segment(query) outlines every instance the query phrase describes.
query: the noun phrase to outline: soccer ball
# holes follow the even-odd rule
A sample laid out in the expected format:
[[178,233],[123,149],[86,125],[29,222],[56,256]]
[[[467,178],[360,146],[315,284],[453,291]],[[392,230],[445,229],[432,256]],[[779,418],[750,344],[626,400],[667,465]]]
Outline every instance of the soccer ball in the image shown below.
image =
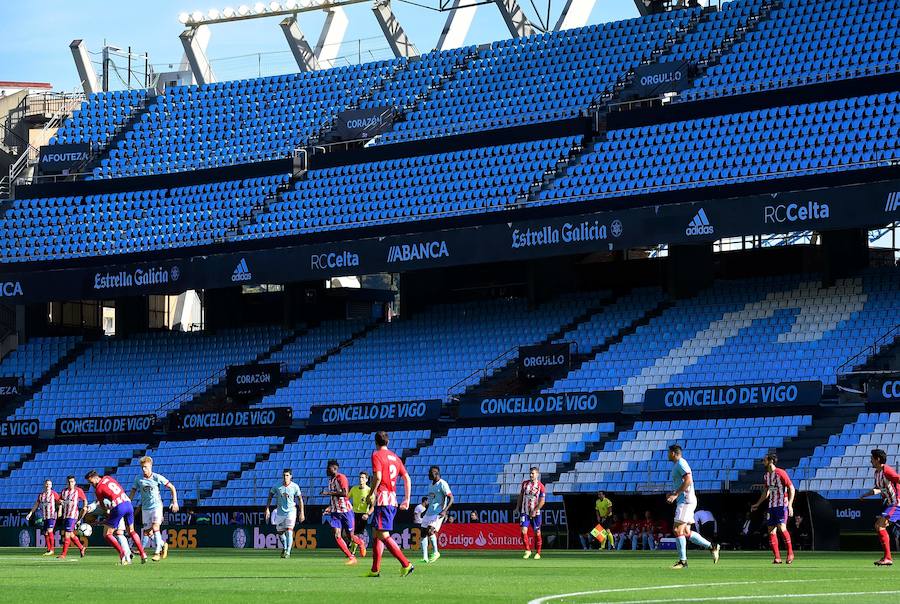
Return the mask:
[[90,537],[92,533],[92,526],[86,523],[82,523],[79,528],[80,533],[84,536],[86,537]]

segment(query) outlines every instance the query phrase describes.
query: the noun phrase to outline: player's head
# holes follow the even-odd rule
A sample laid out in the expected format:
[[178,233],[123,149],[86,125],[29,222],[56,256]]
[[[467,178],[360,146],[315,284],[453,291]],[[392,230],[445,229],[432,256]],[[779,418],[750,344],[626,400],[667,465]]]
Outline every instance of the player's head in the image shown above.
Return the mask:
[[48,479],[44,481],[44,489],[47,491],[52,490],[52,480]]
[[887,455],[885,451],[881,449],[873,449],[871,452],[871,465],[875,468],[879,468],[887,463]]
[[605,493],[602,491],[598,491],[597,494],[597,498],[600,500],[604,500],[605,498]]
[[290,483],[292,479],[292,470],[287,468],[283,470],[283,481],[285,485],[291,484]]
[[363,471],[364,472],[360,472],[359,477],[359,484],[362,486],[366,486],[369,480],[369,476],[368,473]]
[[669,460],[674,462],[679,460],[682,456],[682,450],[681,446],[677,444],[669,445],[668,452]]
[[85,475],[85,480],[87,480],[91,485],[95,486],[101,481],[99,474],[94,470],[92,470]]
[[532,481],[536,481],[539,479],[540,475],[540,471],[538,467],[534,466],[530,468],[529,472],[529,476]]
[[440,472],[440,468],[437,466],[431,466],[429,470],[429,479],[435,482],[439,481],[441,476]]
[[472,511],[470,514],[470,521],[473,522],[478,522],[478,515],[476,511]]
[[768,453],[763,457],[762,461],[764,466],[766,470],[770,472],[774,470],[777,464],[777,455],[774,453]]
[[326,472],[329,477],[333,477],[338,474],[339,468],[339,463],[336,459],[331,459],[327,461]]
[[152,474],[153,461],[152,457],[148,456],[142,456],[139,461],[144,477],[149,478]]
[[76,479],[74,475],[70,475],[68,476],[67,477],[67,486],[70,490],[71,489],[75,488],[76,484]]
[[384,447],[388,446],[389,441],[389,437],[387,431],[378,431],[375,435],[375,443],[377,447]]
[[421,500],[421,504],[427,506],[429,501],[428,497],[422,497]]

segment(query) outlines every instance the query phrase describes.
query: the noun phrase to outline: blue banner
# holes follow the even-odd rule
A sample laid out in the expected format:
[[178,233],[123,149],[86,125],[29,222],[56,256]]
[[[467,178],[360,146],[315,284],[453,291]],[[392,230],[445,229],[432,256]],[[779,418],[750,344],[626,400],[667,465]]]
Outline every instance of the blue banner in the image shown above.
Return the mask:
[[12,420],[0,421],[0,438],[7,439],[12,439],[32,437],[35,438],[39,436],[40,426],[39,420],[35,419],[28,419],[26,420]]
[[339,405],[327,405],[313,406],[310,412],[309,424],[318,426],[376,422],[380,425],[387,423],[398,423],[427,420],[437,420],[440,416],[442,402],[438,400],[388,402]]
[[661,411],[696,408],[701,409],[720,408],[775,407],[816,405],[820,404],[823,387],[820,381],[807,381],[803,382],[792,382],[761,384],[718,386],[707,386],[684,388],[658,389],[648,389],[645,394],[643,409],[647,411]]
[[490,417],[542,417],[549,418],[621,413],[623,404],[623,393],[619,391],[598,391],[594,392],[579,392],[544,394],[533,396],[519,396],[513,395],[461,401],[459,416],[465,418]]
[[895,376],[888,378],[875,378],[870,380],[868,386],[868,402],[884,403],[900,401],[900,377]]

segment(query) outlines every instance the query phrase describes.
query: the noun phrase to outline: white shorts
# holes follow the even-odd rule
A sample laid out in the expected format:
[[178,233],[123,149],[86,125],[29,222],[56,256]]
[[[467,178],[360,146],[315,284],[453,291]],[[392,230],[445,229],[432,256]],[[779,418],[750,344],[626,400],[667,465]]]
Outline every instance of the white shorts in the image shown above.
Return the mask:
[[272,512],[270,517],[271,523],[275,526],[278,531],[285,531],[294,529],[296,522],[296,511],[293,510],[285,516],[281,515],[277,509]]
[[697,502],[687,503],[678,503],[675,510],[674,524],[694,524],[694,513],[697,506]]
[[163,518],[163,511],[161,507],[152,510],[142,509],[142,523],[144,529],[150,528],[153,524],[162,524]]
[[422,528],[432,528],[436,532],[440,531],[442,525],[444,520],[440,515],[426,515],[423,519],[421,524]]

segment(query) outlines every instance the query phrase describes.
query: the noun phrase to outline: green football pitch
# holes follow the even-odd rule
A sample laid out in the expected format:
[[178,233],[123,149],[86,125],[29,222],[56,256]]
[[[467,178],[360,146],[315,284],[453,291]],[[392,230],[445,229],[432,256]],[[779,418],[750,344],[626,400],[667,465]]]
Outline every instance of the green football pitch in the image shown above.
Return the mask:
[[109,548],[93,548],[85,559],[67,563],[40,556],[36,550],[0,548],[0,601],[17,603],[57,601],[130,602],[150,603],[191,602],[218,604],[233,602],[331,602],[340,603],[499,602],[549,604],[560,602],[661,603],[674,602],[787,602],[900,603],[900,569],[873,567],[877,554],[800,553],[793,566],[772,566],[770,557],[762,553],[723,552],[721,562],[714,566],[708,554],[692,550],[689,569],[671,570],[672,553],[573,552],[545,551],[543,560],[522,560],[517,553],[464,553],[448,551],[433,565],[417,564],[416,571],[406,579],[399,576],[399,563],[386,557],[381,578],[363,578],[369,560],[348,568],[336,552],[297,552],[291,559],[281,560],[276,552],[241,550],[174,551],[162,562],[118,568]]

